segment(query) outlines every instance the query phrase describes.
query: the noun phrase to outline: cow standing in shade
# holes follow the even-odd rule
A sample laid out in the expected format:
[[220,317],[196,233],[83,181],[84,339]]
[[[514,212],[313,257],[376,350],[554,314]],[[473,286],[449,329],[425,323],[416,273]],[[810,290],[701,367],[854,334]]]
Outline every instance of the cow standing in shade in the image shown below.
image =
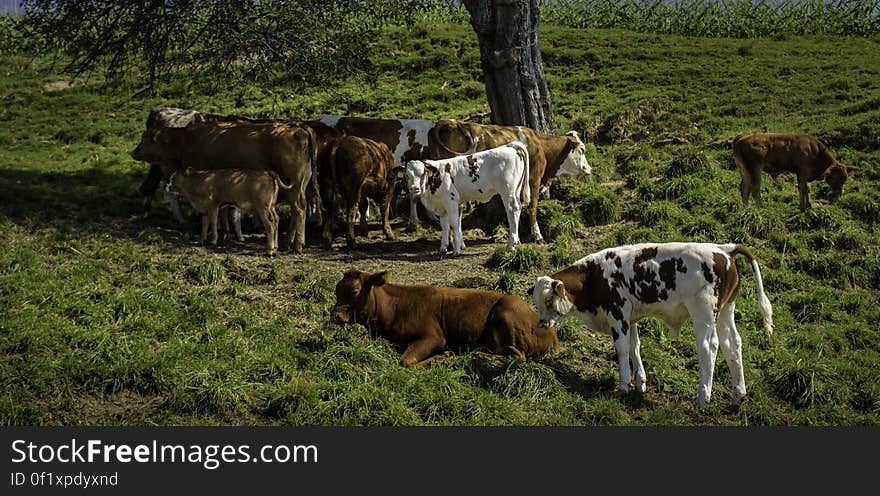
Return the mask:
[[291,246],[294,252],[301,253],[305,242],[306,190],[315,172],[317,164],[314,132],[307,127],[281,122],[206,122],[181,128],[150,128],[144,132],[140,142],[131,155],[134,159],[154,163],[173,164],[178,170],[185,167],[197,169],[218,169],[233,168],[274,171],[292,188],[285,192],[291,206],[291,223],[283,244],[285,249]]
[[[429,144],[428,139],[429,132],[434,126],[433,122],[421,119],[387,119],[321,114],[314,121],[320,122],[337,130],[346,136],[355,136],[368,139],[385,144],[391,152],[395,166],[404,166],[407,161],[422,158],[433,158],[428,155]],[[417,209],[418,202],[417,198],[410,196],[410,218],[419,221]]]
[[347,227],[347,245],[352,249],[355,245],[355,217],[360,211],[360,227],[363,234],[367,232],[367,199],[372,198],[381,208],[383,232],[387,240],[393,240],[395,236],[389,222],[389,210],[395,187],[394,162],[388,147],[383,143],[354,136],[346,136],[338,139],[331,148],[327,166],[322,168],[319,180],[324,205],[327,210],[323,232],[324,244],[329,248],[332,238],[332,228],[335,221],[337,208],[342,207],[345,212]]
[[676,334],[689,316],[693,321],[700,369],[700,383],[696,403],[702,407],[710,401],[715,358],[719,344],[726,359],[733,383],[734,402],[738,403],[746,394],[742,360],[741,339],[734,321],[734,308],[741,278],[733,256],[740,254],[748,258],[755,275],[759,305],[767,332],[772,333],[772,307],[765,294],[757,261],[747,248],[734,244],[683,243],[629,245],[606,249],[586,256],[571,266],[550,276],[540,276],[531,290],[542,327],[554,326],[560,319],[576,314],[591,330],[612,334],[619,362],[619,390],[628,392],[633,371],[635,375],[635,388],[640,392],[646,391],[646,374],[641,360],[637,321],[645,317],[661,318]]

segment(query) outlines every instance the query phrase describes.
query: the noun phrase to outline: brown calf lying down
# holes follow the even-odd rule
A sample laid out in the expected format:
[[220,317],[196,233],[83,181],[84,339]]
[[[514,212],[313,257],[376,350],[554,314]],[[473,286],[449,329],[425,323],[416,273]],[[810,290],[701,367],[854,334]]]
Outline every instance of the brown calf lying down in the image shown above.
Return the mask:
[[367,230],[367,198],[373,199],[382,209],[383,231],[387,240],[394,240],[394,235],[389,222],[389,212],[396,182],[393,157],[387,145],[365,138],[353,136],[346,136],[338,139],[332,148],[329,160],[321,164],[319,175],[320,189],[328,216],[324,221],[323,237],[325,246],[329,247],[331,243],[331,231],[336,215],[336,209],[341,206],[346,214],[347,228],[347,243],[350,248],[355,246],[354,224],[356,215],[360,210],[360,227],[364,235]]
[[767,172],[775,179],[780,173],[789,172],[796,174],[798,184],[801,212],[811,206],[808,183],[823,178],[830,187],[835,198],[841,194],[843,185],[847,178],[847,167],[836,160],[827,147],[815,137],[801,134],[785,134],[759,133],[735,136],[733,143],[733,153],[736,164],[742,178],[741,186],[742,202],[747,205],[750,194],[754,197],[756,204],[761,207],[760,188],[761,172]]
[[232,205],[243,211],[256,210],[266,230],[267,244],[267,252],[270,256],[274,254],[278,245],[278,226],[279,218],[274,206],[277,198],[279,187],[289,190],[292,186],[284,185],[276,172],[240,169],[198,170],[188,168],[173,174],[170,181],[170,189],[178,191],[186,197],[195,210],[203,212],[201,242],[206,242],[208,228],[212,229],[211,243],[216,246],[218,239],[218,214],[221,206]]
[[405,286],[388,283],[388,272],[371,274],[349,269],[336,287],[336,303],[330,315],[338,322],[363,324],[373,334],[378,334],[404,350],[400,363],[406,366],[422,366],[438,358],[438,354],[450,349],[473,349],[483,347],[496,354],[513,356],[520,359],[531,356],[553,353],[559,348],[555,330],[539,328],[537,314],[520,298],[489,290],[425,286]]

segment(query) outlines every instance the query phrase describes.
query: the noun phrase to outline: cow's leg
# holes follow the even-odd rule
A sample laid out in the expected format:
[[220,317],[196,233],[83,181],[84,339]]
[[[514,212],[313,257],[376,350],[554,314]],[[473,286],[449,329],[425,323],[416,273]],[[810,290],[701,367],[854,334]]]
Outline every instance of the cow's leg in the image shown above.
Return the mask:
[[638,392],[643,393],[646,391],[646,376],[640,354],[640,340],[636,322],[632,322],[629,330],[630,350],[630,359],[634,375],[634,386]]
[[173,215],[175,219],[179,224],[184,225],[187,223],[186,219],[183,215],[180,205],[179,195],[175,193],[170,193],[168,196],[168,202]]
[[735,303],[732,301],[724,305],[718,315],[716,326],[720,346],[726,360],[732,380],[732,384],[734,396],[733,400],[735,404],[739,404],[746,393],[742,357],[742,342],[741,337],[737,331],[734,319],[734,311]]
[[451,220],[451,225],[453,233],[454,254],[459,255],[463,247],[461,224],[461,220],[457,203],[454,203],[447,213],[447,217]]
[[228,207],[220,207],[219,211],[219,215],[218,219],[220,223],[219,235],[218,241],[225,241],[230,230],[229,217],[231,214],[229,209],[234,207]]
[[419,222],[418,213],[418,204],[419,200],[417,196],[410,193],[409,195],[410,211],[410,219],[416,222]]
[[449,242],[449,234],[450,224],[448,212],[440,216],[441,232],[441,243],[439,251],[441,255],[446,253]]
[[236,237],[239,242],[244,240],[241,224],[242,214],[240,209],[233,206],[231,212],[232,222]]
[[280,223],[280,219],[275,208],[274,204],[270,207],[271,216],[271,220],[273,224],[273,228],[274,232],[273,239],[274,247],[276,251],[278,250],[279,228]]
[[528,207],[529,220],[531,227],[531,235],[533,243],[544,243],[544,239],[540,231],[538,224],[538,203],[540,187],[540,178],[538,178],[538,182],[534,185],[530,183],[524,186],[531,188],[530,195],[530,201]]
[[758,170],[751,178],[751,193],[755,201],[756,207],[761,208],[762,207],[761,192],[761,179],[762,177],[761,170]]
[[390,225],[390,208],[394,193],[394,188],[393,185],[388,187],[383,199],[382,212],[383,232],[387,240],[395,240],[395,235]]
[[360,195],[358,196],[362,198],[358,206],[360,216],[359,223],[359,234],[362,236],[367,237],[369,232],[368,221],[369,203],[368,199]]
[[306,210],[304,189],[309,180],[305,180],[300,188],[294,187],[287,192],[291,211],[291,217],[289,229],[284,243],[297,254],[301,254],[305,243],[305,218]]
[[150,164],[147,176],[139,188],[139,192],[144,197],[143,206],[145,212],[149,211],[153,199],[161,181],[164,175],[161,166],[154,164]]
[[809,187],[808,182],[800,177],[798,177],[799,203],[800,211],[802,212],[811,207],[811,203],[809,191]]
[[427,336],[411,342],[402,355],[401,360],[402,365],[409,367],[414,367],[422,364],[431,356],[442,351],[445,347],[445,341],[439,329],[435,332],[430,332]]
[[509,235],[507,247],[508,250],[514,250],[516,245],[520,243],[518,232],[519,222],[521,214],[521,204],[518,198],[514,194],[507,199],[505,207],[508,220],[509,230]]
[[751,187],[751,178],[749,174],[745,171],[741,171],[741,196],[743,205],[748,205],[750,195]]
[[336,196],[332,192],[331,187],[322,187],[322,201],[325,211],[322,220],[323,224],[322,229],[322,239],[324,248],[329,250],[332,246],[332,232],[335,227],[337,217],[336,204]]
[[277,224],[277,213],[273,218],[274,208],[265,206],[257,209],[266,234],[267,246],[267,254],[270,256],[274,255],[276,248]]
[[204,245],[207,241],[207,237],[209,226],[209,217],[208,210],[202,214],[202,229],[200,238],[200,242]]
[[212,230],[211,244],[215,246],[217,245],[219,235],[218,230],[219,205],[215,205],[208,209],[209,220]]
[[719,343],[712,306],[708,299],[698,298],[686,305],[693,322],[700,373],[700,383],[696,400],[697,406],[703,407],[710,402],[715,360]]
[[359,205],[356,199],[348,208],[346,213],[347,231],[347,245],[350,249],[355,247],[355,228],[354,230],[355,219],[358,213]]
[[624,316],[624,321],[616,321],[611,318],[611,329],[619,364],[619,391],[624,393],[629,391],[629,386],[631,382],[630,353],[630,345],[628,316]]

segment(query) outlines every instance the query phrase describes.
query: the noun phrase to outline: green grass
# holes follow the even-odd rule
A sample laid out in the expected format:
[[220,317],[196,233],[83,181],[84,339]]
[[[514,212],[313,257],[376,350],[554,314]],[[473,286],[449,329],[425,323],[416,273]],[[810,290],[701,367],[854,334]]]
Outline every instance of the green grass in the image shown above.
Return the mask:
[[[741,263],[743,279],[736,317],[742,340],[748,399],[741,408],[731,407],[729,373],[719,356],[712,404],[701,412],[691,404],[699,376],[689,323],[676,340],[658,320],[640,322],[648,393],[616,396],[617,368],[612,341],[572,319],[559,326],[561,349],[557,356],[521,362],[489,361],[462,353],[423,370],[401,368],[398,350],[360,327],[329,324],[338,272],[323,272],[293,256],[261,257],[261,239],[240,250],[203,248],[159,206],[144,219],[137,190],[147,168],[127,156],[139,138],[149,109],[160,104],[257,116],[305,118],[321,113],[369,114],[380,117],[461,118],[487,111],[475,37],[467,23],[387,27],[371,59],[378,72],[372,80],[352,80],[295,94],[283,88],[230,88],[212,95],[192,93],[184,84],[170,84],[150,98],[103,92],[97,82],[82,81],[62,90],[45,84],[63,80],[43,58],[11,53],[0,54],[0,195],[0,424],[70,425],[74,424],[519,425],[876,425],[880,419],[880,246],[880,104],[880,39],[819,35],[748,39],[700,38],[542,24],[542,49],[559,131],[576,130],[587,140],[592,177],[560,180],[540,206],[541,226],[551,244],[505,251],[502,242],[483,256],[463,255],[494,277],[446,281],[503,290],[524,297],[535,276],[555,271],[595,249],[628,242],[690,240],[745,243],[757,256],[774,309],[775,334],[764,335],[750,267]],[[801,131],[823,138],[843,162],[859,167],[836,204],[829,204],[824,183],[811,186],[817,208],[801,214],[793,177],[763,181],[764,208],[740,206],[738,177],[725,140],[740,132]]]

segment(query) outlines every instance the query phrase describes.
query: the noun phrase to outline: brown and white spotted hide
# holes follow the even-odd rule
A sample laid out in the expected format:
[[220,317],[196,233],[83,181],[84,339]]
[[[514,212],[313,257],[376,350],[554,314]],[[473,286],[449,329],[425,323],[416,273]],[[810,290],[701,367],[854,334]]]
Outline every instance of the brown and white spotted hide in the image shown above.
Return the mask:
[[561,175],[578,175],[591,173],[591,168],[585,156],[585,145],[574,130],[563,136],[543,133],[524,126],[511,126],[489,125],[446,119],[437,121],[430,133],[428,141],[430,145],[427,155],[432,160],[444,159],[499,147],[514,141],[522,141],[527,147],[530,163],[528,182],[530,197],[527,208],[533,242],[544,242],[537,222],[538,202],[541,190]]
[[662,319],[676,334],[683,323],[689,318],[693,321],[701,375],[697,401],[701,407],[710,401],[714,361],[719,344],[727,361],[733,382],[734,401],[738,402],[745,394],[741,350],[741,340],[734,321],[734,308],[741,279],[733,256],[740,254],[748,259],[755,275],[759,302],[766,330],[772,333],[772,308],[765,294],[757,261],[746,248],[734,244],[686,243],[666,243],[619,246],[588,255],[571,266],[550,276],[538,277],[532,292],[541,326],[555,326],[560,319],[576,314],[591,330],[611,334],[617,351],[620,375],[619,390],[628,391],[632,380],[638,392],[646,391],[646,378],[641,359],[637,322],[646,316]]

